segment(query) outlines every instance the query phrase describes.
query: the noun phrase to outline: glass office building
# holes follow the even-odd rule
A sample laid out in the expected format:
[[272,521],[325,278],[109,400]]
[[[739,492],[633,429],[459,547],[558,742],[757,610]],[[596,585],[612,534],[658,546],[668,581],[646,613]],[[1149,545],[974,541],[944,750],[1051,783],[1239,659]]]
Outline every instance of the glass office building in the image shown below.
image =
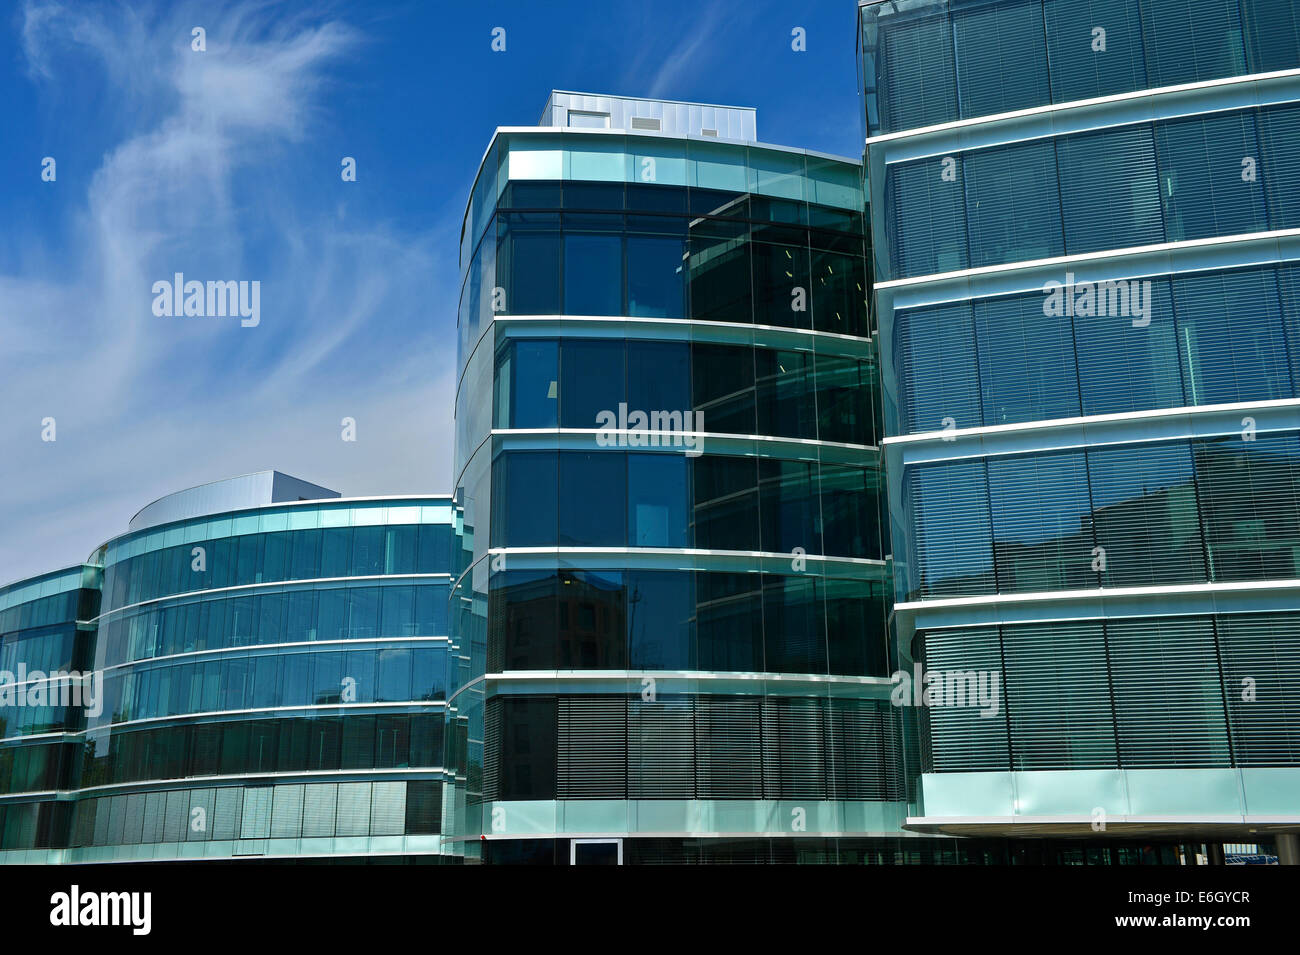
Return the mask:
[[1200,841],[1246,841],[1277,833],[1279,854],[1294,861],[1300,782],[1300,212],[1300,9],[1285,0],[900,0],[859,5],[874,283],[879,320],[898,639],[903,660],[934,670],[992,672],[1000,678],[1005,704],[995,719],[963,707],[926,709],[915,830],[988,835],[1140,834]]
[[469,657],[466,678],[451,700],[453,718],[464,723],[455,831],[466,855],[489,861],[661,861],[873,858],[900,853],[905,806],[899,729],[888,701],[888,566],[883,534],[876,358],[865,273],[861,165],[850,160],[757,143],[753,110],[558,93],[546,105],[542,128],[500,128],[489,145],[465,216],[462,242],[456,484],[466,540],[465,564],[453,589],[453,632]]
[[92,673],[99,690],[81,706],[34,706],[30,685],[19,703],[0,685],[0,715],[0,862],[400,858],[436,862],[442,858],[442,805],[451,781],[443,751],[452,656],[446,620],[453,543],[451,499],[444,497],[341,499],[336,493],[271,471],[183,491],[155,502],[136,515],[128,533],[99,547],[86,565],[0,590],[0,670]]

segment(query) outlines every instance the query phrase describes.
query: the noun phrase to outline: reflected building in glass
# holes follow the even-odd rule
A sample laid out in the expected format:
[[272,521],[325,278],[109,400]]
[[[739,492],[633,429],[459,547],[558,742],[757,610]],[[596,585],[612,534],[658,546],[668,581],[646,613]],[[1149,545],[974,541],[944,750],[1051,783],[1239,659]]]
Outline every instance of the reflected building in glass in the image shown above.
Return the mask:
[[[0,862],[88,862],[403,858],[409,861],[441,861],[444,794],[452,781],[443,752],[452,654],[446,621],[452,554],[452,502],[447,497],[341,499],[337,493],[275,472],[262,472],[165,496],[136,514],[127,533],[98,548],[86,565],[11,586],[0,592],[0,691]],[[36,686],[57,689],[56,670],[94,673],[100,692],[82,706],[32,705]],[[9,683],[21,664],[28,679]]]
[[861,166],[850,160],[757,143],[754,110],[555,92],[537,128],[500,128],[489,145],[463,223],[456,483],[466,549],[453,594],[453,632],[469,656],[466,677],[450,701],[465,744],[454,827],[467,857],[493,861],[647,861],[892,858],[905,811],[900,732],[889,700],[888,563],[883,539],[876,358],[865,275]]
[[859,5],[874,283],[879,319],[898,635],[902,660],[937,670],[995,671],[1003,682],[1005,706],[997,720],[967,708],[925,711],[918,804],[907,825],[916,830],[985,835],[1127,835],[1212,843],[1275,836],[1282,861],[1296,861],[1300,739],[1300,286],[1300,14],[1290,2],[1201,0],[903,0]]

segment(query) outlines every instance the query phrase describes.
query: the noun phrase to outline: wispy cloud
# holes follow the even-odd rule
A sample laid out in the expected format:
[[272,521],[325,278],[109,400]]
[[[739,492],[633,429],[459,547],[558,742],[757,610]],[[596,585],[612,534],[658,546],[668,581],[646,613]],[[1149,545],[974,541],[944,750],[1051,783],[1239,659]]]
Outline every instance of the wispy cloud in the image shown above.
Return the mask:
[[[449,199],[441,216],[419,233],[349,215],[346,192],[332,202],[295,203],[291,186],[302,175],[330,176],[340,191],[336,159],[303,169],[302,146],[328,118],[334,71],[362,48],[366,37],[343,22],[290,16],[276,4],[133,6],[28,0],[21,19],[23,49],[36,96],[94,80],[109,85],[114,113],[104,126],[124,131],[87,182],[60,177],[56,188],[76,190],[74,245],[34,249],[18,272],[0,275],[0,437],[0,582],[79,560],[153,496],[206,480],[274,466],[352,494],[447,490],[454,360],[445,326],[453,320],[459,197]],[[248,330],[229,320],[159,318],[151,311],[152,283],[180,271],[192,278],[260,280],[263,322]],[[341,442],[339,420],[345,415],[358,419],[358,443]],[[205,25],[207,51],[190,50],[191,27]],[[41,419],[57,420],[57,442],[41,442]]]

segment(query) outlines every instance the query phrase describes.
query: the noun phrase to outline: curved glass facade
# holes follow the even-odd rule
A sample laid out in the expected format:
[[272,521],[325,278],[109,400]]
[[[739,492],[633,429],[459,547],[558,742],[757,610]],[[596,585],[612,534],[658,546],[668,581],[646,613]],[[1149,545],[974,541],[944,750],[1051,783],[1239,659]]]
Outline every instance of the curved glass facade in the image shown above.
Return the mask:
[[500,130],[486,156],[465,221],[456,469],[467,561],[453,592],[453,629],[470,662],[450,705],[465,742],[454,832],[467,857],[496,861],[566,851],[564,839],[621,839],[629,861],[763,856],[777,844],[827,860],[871,846],[888,855],[904,814],[901,732],[889,701],[888,572],[876,356],[868,298],[859,164],[792,150],[684,136]]
[[[7,861],[139,861],[176,859],[353,857],[385,855],[436,861],[442,855],[442,804],[452,777],[446,768],[446,703],[453,671],[446,613],[453,554],[453,512],[447,497],[308,501],[252,507],[153,526],[112,540],[97,551],[88,567],[65,574],[67,588],[86,575],[92,584],[15,604],[4,612],[16,625],[0,639],[0,658],[53,668],[56,663],[93,674],[100,691],[94,704],[49,714],[29,707],[4,727],[5,793],[48,788],[54,813],[35,802],[0,799],[0,813],[13,820],[14,835],[0,844]],[[60,760],[35,760],[29,732],[59,747]]]
[[1295,200],[1300,179],[1300,51],[1294,5],[1257,0],[1123,0],[1100,2],[918,0],[860,5],[876,299],[879,314],[899,651],[904,660],[932,671],[992,673],[1005,703],[994,717],[970,707],[923,707],[919,804],[909,825],[930,831],[1004,833],[1031,822],[1044,834],[1143,831],[1295,832],[1300,756],[1291,728],[1300,712],[1300,615],[1300,261]]

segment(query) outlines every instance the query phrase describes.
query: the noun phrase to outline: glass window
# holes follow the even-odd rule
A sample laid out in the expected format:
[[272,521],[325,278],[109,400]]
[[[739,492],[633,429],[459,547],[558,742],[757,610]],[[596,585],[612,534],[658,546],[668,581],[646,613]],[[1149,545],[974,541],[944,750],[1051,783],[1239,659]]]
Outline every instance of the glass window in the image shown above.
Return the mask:
[[694,573],[687,571],[633,571],[628,573],[627,606],[630,652],[628,666],[633,669],[666,670],[694,669],[693,637],[695,608]]
[[821,674],[827,672],[827,657],[824,602],[822,598],[820,578],[810,577],[787,577],[765,574],[763,578],[763,600],[765,651],[764,668],[772,672]]
[[908,564],[910,577],[905,599],[934,595],[978,595],[992,592],[994,586],[992,536],[989,512],[987,481],[983,461],[955,461],[912,466],[904,475],[904,510],[910,520],[899,530],[895,544],[896,549],[904,542],[910,552]]
[[1180,353],[1183,361],[1183,386],[1188,402],[1197,405],[1276,399],[1294,395],[1288,360],[1277,285],[1271,270],[1248,269],[1175,278],[1172,284]]
[[379,652],[379,688],[377,700],[386,702],[411,700],[411,675],[412,651],[408,649],[386,649]]
[[558,576],[552,571],[524,571],[513,570],[493,574],[489,598],[492,608],[488,624],[488,667],[489,671],[554,669],[556,665],[557,653]]
[[757,472],[756,459],[706,455],[693,459],[695,547],[712,550],[760,550]]
[[521,340],[510,343],[511,368],[503,375],[509,386],[509,419],[502,426],[513,428],[552,428],[558,425],[559,389],[559,344],[555,341],[536,341]]
[[[1048,63],[1054,102],[1066,102],[1121,93],[1143,88],[1146,83],[1139,0],[1043,0],[1043,14],[1047,32]],[[1104,29],[1104,50],[1097,48],[1100,37],[1093,34],[1098,25]]]
[[[1045,296],[1039,292],[1025,295],[975,301],[974,307],[984,411],[984,424],[989,425],[1077,416],[1080,410],[1072,320],[1068,314],[1048,315]],[[1123,319],[1107,318],[1092,321],[1117,321]]]
[[624,286],[622,262],[622,238],[616,235],[576,234],[571,233],[564,236],[564,314],[581,316],[590,315],[619,315],[623,313],[622,290]]
[[777,244],[754,242],[751,246],[753,285],[754,323],[784,327],[811,328],[809,250],[805,245]]
[[407,585],[402,586],[388,586],[381,589],[381,611],[379,635],[385,637],[418,635],[415,632],[415,587]]
[[493,470],[494,485],[493,489],[492,546],[553,546],[556,541],[556,524],[558,493],[558,458],[556,452],[529,452],[507,452],[499,457]]
[[[1159,123],[1155,127],[1167,240],[1176,241],[1263,231],[1268,228],[1259,143],[1252,114],[1244,111]],[[1254,164],[1254,176],[1247,175],[1246,160]]]
[[558,624],[559,667],[566,669],[621,669],[627,666],[626,594],[621,572],[562,571],[560,575]]
[[625,343],[620,339],[599,340],[565,340],[561,353],[561,427],[593,429],[599,427],[598,415],[603,411],[610,411],[617,415],[619,404],[626,400]]
[[869,559],[884,559],[881,522],[884,506],[880,475],[874,470],[823,463],[820,467],[820,518],[823,529],[823,552],[829,555]]
[[988,478],[998,590],[1004,592],[1082,589],[1098,585],[1093,566],[1096,559],[1085,458],[1079,451],[1010,457],[997,457],[988,459]]
[[1192,455],[1186,442],[1168,444],[1090,448],[1087,453],[1096,542],[1106,556],[1101,582],[1111,586],[1148,586],[1206,580],[1206,568],[1197,513],[1197,494],[1193,479]]
[[1052,139],[1046,139],[971,151],[962,157],[962,174],[965,179],[971,267],[977,267],[1060,256],[1064,251],[1055,149]]
[[506,288],[505,314],[518,315],[549,315],[560,314],[560,269],[561,238],[554,232],[522,232],[512,227],[508,241],[509,256],[505,264],[508,268],[509,284]]
[[627,354],[628,400],[629,409],[651,412],[656,411],[691,411],[691,385],[689,344],[682,342],[629,341]]
[[887,624],[887,607],[882,585],[855,580],[826,579],[823,583],[826,590],[828,668],[831,674],[870,676],[885,676],[889,674],[888,656],[889,632]]
[[704,429],[711,432],[753,434],[757,432],[756,417],[754,348],[696,343],[692,345],[693,407],[703,418]]
[[1148,77],[1152,88],[1217,78],[1246,72],[1238,0],[1141,0]]
[[701,670],[716,671],[760,672],[764,670],[763,655],[763,618],[759,574],[701,572],[697,574],[698,665]]
[[631,235],[627,237],[627,251],[628,315],[642,317],[680,318],[685,316],[684,297],[684,240],[672,237]]
[[1056,141],[1066,251],[1071,254],[1159,243],[1165,241],[1155,151],[1151,126],[1143,124],[1065,136]]
[[1003,0],[995,4],[954,0],[950,3],[961,112],[962,117],[982,116],[1035,106],[1049,101],[1046,48],[1041,0]]
[[636,547],[688,547],[689,476],[686,457],[681,452],[628,453],[628,511],[629,545]]
[[875,379],[863,363],[853,359],[819,354],[815,356],[816,402],[818,420],[817,435],[821,440],[860,445],[873,445],[877,443],[873,413]]
[[559,473],[559,528],[558,541],[561,546],[596,546],[619,547],[627,544],[626,523],[627,493],[626,456],[622,453],[609,451],[593,452],[560,452]]
[[823,554],[821,535],[821,513],[817,489],[816,463],[759,458],[760,486],[761,550],[777,553],[793,553],[800,547],[804,553]]
[[[889,231],[890,274],[878,276],[879,280],[946,272],[966,268],[969,262],[962,174],[962,156],[933,158],[887,166],[886,170],[885,199],[887,214],[893,226]],[[954,159],[955,165],[947,164],[946,159]]]
[[730,234],[722,236],[704,235],[701,228],[695,226],[689,241],[690,254],[688,259],[691,317],[701,320],[743,323],[753,322],[752,310],[750,262],[750,245],[743,235]]
[[754,351],[756,382],[756,401],[758,433],[793,438],[817,439],[817,412],[812,352],[778,350],[761,348]]

